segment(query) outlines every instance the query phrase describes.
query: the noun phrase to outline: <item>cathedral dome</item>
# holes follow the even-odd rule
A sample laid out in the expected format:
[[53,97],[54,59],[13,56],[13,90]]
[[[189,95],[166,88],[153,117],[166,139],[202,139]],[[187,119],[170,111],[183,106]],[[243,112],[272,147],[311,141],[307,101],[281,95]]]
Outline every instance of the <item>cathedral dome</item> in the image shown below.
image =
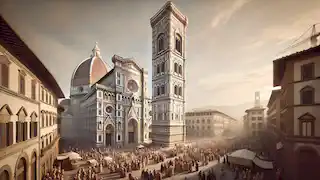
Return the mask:
[[100,55],[100,50],[98,47],[97,43],[92,51],[93,53],[90,58],[88,58],[81,62],[75,69],[72,75],[71,82],[71,86],[74,87],[86,85],[91,85],[93,84],[103,77],[108,72],[106,63],[103,61]]

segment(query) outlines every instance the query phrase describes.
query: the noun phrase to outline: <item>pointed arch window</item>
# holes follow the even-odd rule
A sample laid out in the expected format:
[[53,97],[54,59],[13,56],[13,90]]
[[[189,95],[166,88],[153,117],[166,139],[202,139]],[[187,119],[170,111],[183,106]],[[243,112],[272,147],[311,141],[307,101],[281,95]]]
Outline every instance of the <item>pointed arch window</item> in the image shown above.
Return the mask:
[[177,73],[178,73],[178,64],[176,63],[174,63],[174,72]]
[[164,34],[162,33],[158,35],[157,41],[158,53],[159,53],[164,50]]
[[182,87],[179,87],[178,90],[178,95],[182,96]]
[[300,90],[300,98],[301,104],[306,105],[310,105],[314,104],[315,91],[313,87],[309,86],[306,86]]
[[7,147],[13,144],[13,122],[10,121],[12,115],[13,115],[11,110],[7,104],[3,106],[2,106],[0,110],[0,149],[3,148]]
[[1,74],[0,82],[0,86],[2,86],[8,88],[9,86],[9,68],[10,62],[6,56],[2,55],[0,55],[0,76]]
[[24,141],[28,139],[28,135],[27,131],[28,127],[28,122],[26,122],[26,118],[28,115],[24,107],[23,108],[22,106],[16,115],[18,116],[18,121],[16,123],[16,142],[18,143]]
[[178,95],[178,86],[175,85],[174,88],[174,94],[177,95]]
[[182,36],[181,38],[180,34],[176,34],[175,41],[175,50],[181,54],[182,52]]
[[161,65],[160,71],[163,72],[165,72],[165,62],[162,62]]
[[163,84],[160,88],[160,94],[165,94],[165,86]]
[[178,68],[178,72],[181,76],[182,74],[182,66],[180,64]]
[[315,122],[316,118],[312,115],[310,113],[306,113],[302,115],[302,116],[298,118],[299,120],[299,135],[301,136],[310,137],[314,136],[315,132]]

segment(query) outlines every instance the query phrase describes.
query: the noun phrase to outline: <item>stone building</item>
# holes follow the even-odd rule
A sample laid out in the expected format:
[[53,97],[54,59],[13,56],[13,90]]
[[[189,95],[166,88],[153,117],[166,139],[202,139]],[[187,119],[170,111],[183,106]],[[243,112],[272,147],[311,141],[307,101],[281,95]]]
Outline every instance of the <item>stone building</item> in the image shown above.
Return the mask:
[[265,108],[263,108],[260,104],[260,94],[261,93],[257,92],[255,94],[255,103],[254,107],[251,108],[246,110],[245,113],[246,111],[245,119],[246,117],[246,124],[245,124],[247,127],[248,128],[247,135],[254,136],[252,137],[258,136],[263,132],[265,125],[265,113],[264,115]]
[[68,139],[80,139],[82,144],[89,144],[93,146],[121,146],[134,145],[142,143],[149,142],[149,137],[151,121],[151,100],[148,96],[147,80],[148,76],[148,72],[136,64],[135,59],[129,58],[125,58],[115,55],[111,58],[115,67],[108,72],[107,67],[100,54],[100,50],[96,44],[93,50],[92,56],[78,65],[73,74],[71,81],[71,87],[70,100],[65,100],[60,103],[66,110],[62,117],[68,117],[62,120],[62,135]]
[[274,87],[280,86],[282,88],[277,92],[273,92],[269,100],[268,121],[269,126],[268,131],[277,134],[278,144],[271,147],[277,148],[276,160],[279,168],[283,169],[283,179],[301,180],[305,179],[312,180],[316,180],[320,179],[320,173],[318,169],[320,165],[320,124],[319,120],[320,114],[320,53],[320,46],[317,46],[274,60],[273,65],[274,69],[273,82]]
[[[54,78],[46,68],[36,56],[20,38],[4,19],[0,15],[0,110],[0,180],[6,180],[17,179],[21,180],[30,179],[34,180],[41,178],[40,169],[43,169],[42,164],[46,164],[45,170],[50,169],[53,163],[42,157],[51,156],[54,160],[57,153],[51,153],[58,148],[56,142],[59,136],[55,132],[56,123],[55,119],[57,112],[57,98],[64,98],[63,93]],[[47,135],[51,137],[52,141],[46,141],[42,148],[46,148],[40,150],[40,143],[43,135]]]
[[221,112],[214,110],[200,110],[202,111],[198,111],[186,112],[185,116],[186,120],[186,133],[187,137],[211,137],[218,136],[223,134],[225,130],[230,129],[232,123],[235,123],[235,119]]
[[185,107],[185,69],[186,47],[186,31],[188,20],[175,6],[170,0],[151,18],[152,36],[152,66],[153,70],[152,79],[152,89],[153,87],[152,102],[153,116],[152,121],[152,141],[155,143],[169,146],[186,141],[185,140],[185,121],[184,117]]

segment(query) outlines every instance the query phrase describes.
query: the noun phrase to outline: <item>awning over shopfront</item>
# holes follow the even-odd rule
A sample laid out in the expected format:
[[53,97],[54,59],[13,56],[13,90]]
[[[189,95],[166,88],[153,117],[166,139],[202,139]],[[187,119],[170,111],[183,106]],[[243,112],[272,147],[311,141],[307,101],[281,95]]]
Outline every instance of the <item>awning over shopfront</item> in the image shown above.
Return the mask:
[[265,169],[273,169],[273,163],[269,161],[263,160],[256,156],[253,160],[253,163],[259,167]]

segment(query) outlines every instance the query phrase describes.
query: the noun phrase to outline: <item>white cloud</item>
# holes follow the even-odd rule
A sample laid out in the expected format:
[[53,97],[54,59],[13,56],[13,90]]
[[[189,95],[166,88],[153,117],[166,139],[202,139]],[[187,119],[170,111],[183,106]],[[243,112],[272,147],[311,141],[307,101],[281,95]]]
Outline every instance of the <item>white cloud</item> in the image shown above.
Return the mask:
[[226,24],[236,12],[240,10],[244,5],[251,1],[252,0],[234,0],[232,4],[228,7],[223,9],[215,15],[214,19],[213,19],[211,24],[212,26],[212,28],[214,28],[221,24]]

